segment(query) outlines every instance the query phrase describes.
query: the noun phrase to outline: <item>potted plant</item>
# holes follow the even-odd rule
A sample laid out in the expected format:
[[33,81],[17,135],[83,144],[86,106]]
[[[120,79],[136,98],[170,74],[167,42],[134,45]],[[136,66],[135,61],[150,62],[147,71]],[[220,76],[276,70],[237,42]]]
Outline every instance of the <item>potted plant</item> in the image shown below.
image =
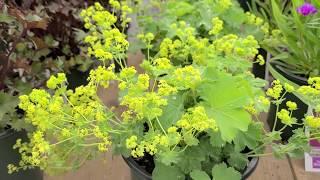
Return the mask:
[[[193,28],[181,27],[181,31],[185,30],[188,41],[181,42],[179,46],[168,38],[161,43],[160,51],[161,57],[149,56],[142,64],[145,72],[139,75],[134,67],[124,66],[120,73],[114,73],[114,65],[107,67],[101,66],[91,71],[88,85],[79,87],[74,90],[66,90],[66,76],[61,73],[50,78],[47,82],[49,90],[35,89],[28,95],[21,95],[19,107],[26,112],[25,121],[33,125],[36,129],[30,136],[30,142],[17,141],[15,147],[21,152],[22,160],[18,166],[12,164],[8,166],[10,172],[36,166],[50,173],[60,173],[80,167],[87,159],[93,158],[99,153],[111,149],[114,154],[122,154],[138,179],[192,179],[196,180],[205,179],[233,180],[244,178],[252,172],[257,163],[257,157],[268,155],[263,153],[265,145],[271,144],[277,157],[282,157],[288,154],[294,157],[301,155],[308,147],[308,139],[320,137],[317,131],[319,125],[317,117],[311,116],[306,117],[305,126],[314,128],[310,134],[305,134],[302,128],[297,130],[286,146],[277,142],[280,138],[281,130],[268,132],[263,129],[263,125],[257,117],[258,113],[268,108],[270,102],[261,89],[265,81],[257,79],[249,72],[244,59],[256,53],[257,41],[251,36],[243,39],[232,34],[223,36],[211,42],[204,38],[195,37]],[[112,60],[119,61],[125,57],[129,44],[125,36],[114,24],[117,18],[111,13],[97,3],[81,13],[89,29],[89,35],[84,39],[90,46],[90,53],[105,64]],[[108,87],[113,80],[119,82],[120,96],[120,104],[124,110],[118,116],[115,108],[104,106],[96,92],[99,86]],[[284,91],[295,91],[293,87],[285,83],[283,87],[279,81],[275,81],[272,88],[267,92],[274,103],[285,100],[279,95]],[[289,101],[285,109],[278,110],[277,119],[289,126],[295,123],[290,112],[297,110],[296,103]],[[310,86],[305,86],[298,90],[312,99],[318,98],[320,81],[316,78],[310,80]],[[123,10],[130,11],[129,7],[125,4],[120,5],[117,1],[110,1],[112,6]],[[153,37],[150,33],[145,39],[150,47]],[[123,16],[123,23],[131,20]],[[184,49],[186,44],[190,43],[190,48]]]
[[[316,58],[318,56],[315,49],[317,36],[319,30],[316,28],[318,16],[317,12],[318,2],[312,1],[313,5],[309,3],[302,4],[305,2],[303,1],[265,1],[263,2],[258,0],[255,2],[261,4],[261,8],[257,12],[264,14],[265,20],[269,20],[270,27],[273,29],[270,32],[272,35],[265,39],[261,44],[272,56],[268,65],[268,69],[274,77],[297,87],[303,85],[307,85],[309,77],[319,76]],[[304,101],[299,94],[288,93],[283,95],[287,100],[296,101],[299,105],[299,110],[292,115],[297,118],[299,122],[301,122],[308,108],[307,104],[302,101]],[[276,107],[272,105],[269,115],[268,121],[271,127],[275,126],[276,129],[281,128],[282,124],[274,124],[274,120]],[[292,134],[292,130],[298,127],[296,124],[295,126],[286,128],[283,136],[283,140],[287,140]],[[284,102],[279,106],[284,107]]]
[[[220,37],[227,34],[236,34],[241,37],[245,37],[252,34],[259,42],[264,38],[268,25],[261,18],[257,17],[249,12],[244,12],[237,1],[233,0],[221,1],[206,1],[202,0],[192,1],[188,0],[174,1],[162,1],[154,0],[149,4],[142,3],[135,6],[135,11],[137,14],[137,21],[139,25],[138,36],[138,40],[133,41],[134,44],[131,48],[135,50],[140,48],[146,57],[147,56],[146,45],[141,38],[141,34],[154,33],[153,46],[149,52],[152,56],[159,51],[160,42],[166,37],[172,38],[176,37],[178,33],[176,29],[179,24],[176,22],[183,21],[188,25],[195,28],[195,32],[198,37],[204,37],[209,39],[210,41],[217,37]],[[253,57],[252,61],[258,66],[262,64],[261,60],[265,58],[260,58],[261,54],[258,58]],[[261,70],[260,76],[255,67],[254,71],[259,77],[264,78],[264,74]],[[213,25],[216,29],[212,30]],[[137,35],[136,31],[133,35]],[[216,33],[216,36],[211,36]]]

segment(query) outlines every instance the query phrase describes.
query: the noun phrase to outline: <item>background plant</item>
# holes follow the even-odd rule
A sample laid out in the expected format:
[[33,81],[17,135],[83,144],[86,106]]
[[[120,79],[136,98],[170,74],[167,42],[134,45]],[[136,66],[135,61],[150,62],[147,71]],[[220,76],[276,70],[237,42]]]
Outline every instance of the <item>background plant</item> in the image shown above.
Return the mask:
[[[1,109],[0,114],[0,125],[1,129],[9,124],[13,128],[19,130],[22,128],[26,128],[22,121],[18,121],[23,112],[19,110],[17,115],[18,95],[29,93],[32,88],[42,87],[51,75],[63,71],[68,73],[76,71],[84,72],[93,66],[94,61],[86,56],[87,50],[80,41],[86,34],[83,23],[79,18],[80,10],[95,2],[91,1],[82,2],[78,1],[52,0],[27,0],[23,1],[13,0],[8,1],[1,1],[0,27],[1,25],[0,52],[1,62],[0,67],[0,105]],[[103,2],[105,8],[110,9],[109,3]],[[117,21],[116,25],[119,26],[121,22]],[[118,10],[115,15],[120,16]],[[79,84],[78,81],[73,84]]]
[[[240,37],[244,37],[250,34],[254,36],[259,41],[264,38],[264,32],[267,28],[267,24],[265,24],[261,18],[258,18],[249,12],[245,13],[239,5],[237,1],[233,0],[220,1],[212,0],[202,0],[192,1],[188,0],[176,1],[164,1],[152,0],[150,3],[146,4],[141,1],[135,6],[135,10],[137,13],[137,20],[140,28],[137,32],[144,34],[153,33],[155,37],[153,41],[154,45],[151,52],[154,53],[158,52],[159,48],[159,44],[165,37],[174,38],[177,34],[178,21],[184,21],[189,26],[195,28],[195,33],[200,37],[205,37],[212,41],[215,37],[208,35],[217,34],[217,36],[221,36],[229,34],[236,34]],[[146,47],[144,43],[141,44],[141,41],[137,41],[131,48],[137,49],[138,48],[142,48],[145,54]]]
[[[291,73],[304,77],[310,77],[319,75],[318,51],[314,48],[318,46],[318,41],[319,31],[318,24],[319,14],[315,12],[315,13],[304,14],[298,10],[300,8],[304,6],[305,1],[299,0],[292,1],[290,2],[273,0],[263,3],[260,1],[255,1],[261,5],[260,12],[265,15],[266,20],[269,20],[273,26],[272,34],[271,38],[265,40],[262,46],[263,46],[274,56],[270,62],[279,65],[287,70]],[[319,1],[309,1],[313,4],[314,8],[319,8]]]
[[[300,156],[308,147],[308,138],[319,138],[317,131],[320,126],[310,123],[318,120],[315,116],[306,117],[306,126],[312,127],[315,131],[308,136],[300,128],[286,146],[276,142],[280,139],[281,131],[266,132],[257,116],[259,112],[267,110],[270,102],[263,92],[264,81],[254,78],[250,72],[246,73],[243,66],[235,66],[235,70],[228,65],[229,58],[234,57],[233,61],[241,60],[255,51],[249,50],[257,46],[255,39],[249,38],[249,43],[244,47],[239,43],[234,43],[226,49],[219,49],[230,42],[219,39],[209,43],[205,38],[196,37],[191,34],[189,36],[192,45],[196,46],[204,43],[202,50],[213,53],[211,58],[192,55],[193,59],[190,63],[174,64],[181,59],[180,53],[163,53],[161,57],[148,56],[142,65],[146,73],[138,74],[134,67],[128,67],[125,63],[121,73],[115,73],[112,65],[108,67],[101,66],[91,71],[88,85],[79,87],[74,91],[66,89],[66,79],[64,74],[59,74],[50,78],[47,84],[50,92],[40,89],[35,89],[28,95],[20,96],[20,108],[26,111],[26,121],[36,127],[36,131],[30,135],[31,143],[23,143],[19,139],[14,147],[19,149],[22,155],[20,166],[9,165],[10,172],[37,166],[49,172],[61,172],[79,167],[88,159],[94,157],[97,153],[107,151],[110,147],[116,155],[120,153],[126,157],[131,156],[138,161],[142,159],[155,162],[155,166],[151,171],[154,179],[185,179],[185,177],[195,179],[241,179],[241,174],[250,158],[263,155],[264,147],[269,144],[273,145],[274,154],[278,157],[282,157],[288,154],[292,156]],[[91,47],[90,53],[105,64],[113,60],[118,61],[125,58],[129,43],[126,39],[126,35],[113,25],[116,21],[114,14],[105,11],[100,4],[96,4],[81,13],[89,29],[89,35],[84,39]],[[120,104],[124,109],[119,118],[115,109],[103,105],[96,93],[98,86],[108,87],[111,81],[118,81],[120,91]],[[292,86],[275,81],[267,94],[276,105],[285,100],[280,94],[295,91]],[[287,102],[287,108],[279,110],[276,118],[288,126],[296,123],[290,114],[297,109],[295,102]],[[310,80],[310,86],[306,86],[301,91],[306,92],[306,96],[313,95],[317,97],[319,92],[319,83],[317,78]],[[233,50],[237,48],[250,48],[243,54]],[[116,2],[111,7],[116,8],[121,7],[130,11],[126,5],[118,6]],[[228,40],[237,40],[237,37],[226,35]],[[168,49],[162,46],[161,51]],[[192,29],[185,28],[189,33]],[[149,35],[148,41],[153,38]]]

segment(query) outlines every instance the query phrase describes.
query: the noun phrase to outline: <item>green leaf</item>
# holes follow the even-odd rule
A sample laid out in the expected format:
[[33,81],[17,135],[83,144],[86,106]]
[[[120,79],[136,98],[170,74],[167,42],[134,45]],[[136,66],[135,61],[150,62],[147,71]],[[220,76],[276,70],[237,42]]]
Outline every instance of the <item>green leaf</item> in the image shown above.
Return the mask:
[[210,79],[214,79],[211,77],[216,77],[215,81],[206,81],[201,84],[199,95],[204,101],[204,105],[206,109],[208,115],[216,121],[223,140],[230,142],[234,139],[239,131],[247,131],[249,125],[251,121],[251,116],[243,107],[247,105],[250,99],[250,89],[247,88],[248,84],[245,79],[239,79],[233,76],[231,76],[225,73],[220,73],[216,71],[213,67],[208,67],[204,75]]
[[[188,13],[192,13],[194,9],[194,6],[186,2],[182,1],[169,1],[167,4],[167,9],[168,7],[167,11],[171,14],[173,14],[179,17],[183,16]],[[180,8],[177,8],[178,7]]]
[[187,133],[183,135],[184,139],[184,142],[189,146],[195,146],[199,144],[199,140],[192,135],[193,134]]
[[253,149],[257,147],[259,145],[262,138],[263,129],[263,125],[264,124],[256,122],[258,123],[253,123],[251,124],[246,132],[242,132],[240,130],[239,132],[234,140],[235,147],[236,151],[240,152],[241,151],[247,147],[251,149]]
[[246,155],[242,153],[237,152],[233,152],[235,153],[230,154],[230,156],[228,160],[227,160],[229,165],[241,171],[242,170],[245,168],[248,162],[248,159]]
[[210,135],[210,144],[214,147],[222,147],[227,143],[222,139],[221,134],[218,130],[218,132],[211,131],[207,133]]
[[191,146],[186,149],[181,156],[184,157],[179,161],[180,162],[176,165],[179,166],[182,171],[186,174],[188,174],[193,170],[202,168],[202,164],[201,163],[206,160],[206,153],[198,146]]
[[233,168],[231,167],[228,168],[226,164],[224,163],[220,163],[222,164],[215,165],[212,170],[213,180],[240,180],[241,178],[241,174]]
[[209,176],[206,172],[198,170],[193,170],[190,174],[191,178],[194,180],[210,180],[210,177]]
[[180,156],[181,154],[175,151],[167,151],[159,153],[158,152],[159,161],[164,164],[168,166],[169,166],[173,163],[178,163],[181,157]]
[[184,173],[181,172],[178,167],[174,166],[167,166],[160,162],[156,161],[155,165],[155,169],[153,170],[152,177],[153,180],[184,180],[185,178],[185,177]]
[[184,101],[185,97],[183,93],[178,93],[178,94],[168,97],[168,105],[165,107],[164,107],[162,115],[159,119],[164,129],[166,130],[178,121],[181,117],[183,113],[184,107]]
[[0,120],[2,120],[3,116],[7,113],[15,110],[15,109],[18,105],[19,102],[18,97],[14,96],[12,96],[9,94],[2,92],[0,92]]

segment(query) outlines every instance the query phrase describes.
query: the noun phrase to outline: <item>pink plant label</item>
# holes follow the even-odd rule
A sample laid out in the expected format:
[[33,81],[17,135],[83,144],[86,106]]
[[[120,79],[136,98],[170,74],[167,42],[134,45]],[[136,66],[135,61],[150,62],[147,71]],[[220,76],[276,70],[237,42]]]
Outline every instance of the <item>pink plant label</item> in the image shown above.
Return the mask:
[[312,147],[316,148],[320,148],[320,142],[317,140],[310,140],[310,142],[309,142]]
[[312,164],[313,168],[320,168],[320,157],[312,157]]

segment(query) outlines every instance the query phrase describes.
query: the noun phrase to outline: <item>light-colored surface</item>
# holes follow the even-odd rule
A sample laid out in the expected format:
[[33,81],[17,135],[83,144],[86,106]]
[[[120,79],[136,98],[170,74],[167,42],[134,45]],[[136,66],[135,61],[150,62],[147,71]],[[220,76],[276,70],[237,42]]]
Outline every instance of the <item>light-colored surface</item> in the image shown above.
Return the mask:
[[305,168],[304,165],[304,160],[302,159],[300,160],[291,160],[291,161],[293,168],[293,172],[296,176],[298,180],[320,180],[320,173],[318,172],[319,173],[313,172],[306,172],[304,168]]
[[130,175],[128,167],[120,156],[114,157],[112,157],[110,153],[107,153],[97,160],[93,160],[86,162],[86,164],[76,171],[67,173],[68,174],[57,176],[51,176],[45,175],[45,180],[130,180]]

